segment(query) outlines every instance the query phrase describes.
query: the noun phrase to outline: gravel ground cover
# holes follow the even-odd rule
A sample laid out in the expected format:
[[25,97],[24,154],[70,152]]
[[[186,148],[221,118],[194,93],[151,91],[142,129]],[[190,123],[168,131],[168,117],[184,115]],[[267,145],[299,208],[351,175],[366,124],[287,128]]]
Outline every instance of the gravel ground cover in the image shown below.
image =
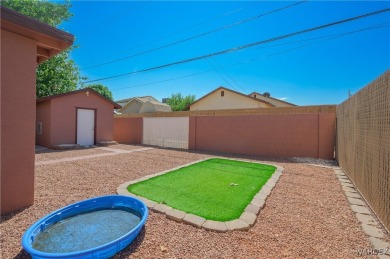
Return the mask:
[[141,145],[128,145],[122,144],[119,144],[115,145],[111,145],[106,147],[117,149],[124,150],[132,151],[131,150],[142,148],[144,148],[147,146]]
[[[127,248],[113,258],[281,258],[352,258],[359,257],[357,250],[371,248],[368,238],[363,232],[360,225],[350,207],[332,169],[306,165],[302,163],[291,163],[291,159],[267,161],[255,160],[260,162],[277,164],[285,168],[283,174],[257,219],[257,223],[247,232],[238,231],[225,233],[212,232],[169,220],[164,215],[151,212],[144,229],[136,240]],[[100,195],[112,194],[120,183],[208,157],[204,154],[173,150],[154,149],[146,151],[57,164],[36,166],[35,204],[15,214],[10,214],[2,217],[0,242],[1,246],[1,258],[29,258],[20,247],[21,236],[32,223],[48,213],[70,203]]]
[[47,149],[40,151],[36,152],[35,157],[35,161],[38,162],[52,160],[64,158],[74,157],[81,156],[99,154],[105,153],[109,153],[109,152],[95,148],[87,148],[83,149],[62,150],[58,150]]

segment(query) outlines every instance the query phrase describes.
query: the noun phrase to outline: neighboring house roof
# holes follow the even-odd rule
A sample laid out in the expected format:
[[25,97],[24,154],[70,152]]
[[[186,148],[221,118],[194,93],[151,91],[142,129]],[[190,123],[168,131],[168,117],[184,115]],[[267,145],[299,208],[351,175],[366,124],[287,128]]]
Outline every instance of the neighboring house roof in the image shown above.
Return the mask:
[[143,103],[147,101],[159,102],[158,100],[151,96],[144,96],[142,97],[134,97],[120,100],[116,101],[117,103],[122,105],[122,106],[126,105],[126,104],[134,99],[136,99],[141,102]]
[[51,57],[63,50],[72,45],[74,40],[74,36],[68,33],[41,22],[32,18],[19,13],[3,6],[0,6],[1,10],[1,28],[8,31],[36,40],[37,44],[37,63],[41,63]]
[[148,103],[149,103],[155,106],[157,112],[161,111],[166,112],[171,111],[171,107],[167,104],[158,101],[158,100],[151,96],[145,96],[141,97],[136,97],[119,100],[116,102],[122,105],[122,109],[120,110],[123,110],[133,102],[139,102],[143,104]]
[[297,106],[297,105],[281,100],[276,98],[270,97],[265,97],[264,95],[257,92],[251,92],[253,93],[249,94],[251,96],[255,94],[258,96],[262,96],[267,99],[270,99],[274,101],[282,103],[293,106]]
[[86,92],[88,91],[96,95],[101,98],[110,103],[114,106],[115,109],[120,109],[122,106],[115,102],[107,98],[91,88],[85,88],[78,90],[55,95],[44,97],[38,98],[36,99],[36,103],[47,101],[52,99],[59,98],[65,96],[76,94],[82,92]]
[[168,105],[164,103],[151,101],[147,101],[152,104],[156,107],[156,111],[169,112],[171,111],[171,107]]
[[197,103],[200,101],[201,101],[209,96],[214,93],[220,90],[226,90],[238,95],[242,96],[251,100],[254,100],[263,103],[273,106],[275,106],[274,105],[266,101],[255,98],[241,93],[230,89],[225,87],[221,86],[202,97],[190,104],[185,108],[187,109],[196,103]]

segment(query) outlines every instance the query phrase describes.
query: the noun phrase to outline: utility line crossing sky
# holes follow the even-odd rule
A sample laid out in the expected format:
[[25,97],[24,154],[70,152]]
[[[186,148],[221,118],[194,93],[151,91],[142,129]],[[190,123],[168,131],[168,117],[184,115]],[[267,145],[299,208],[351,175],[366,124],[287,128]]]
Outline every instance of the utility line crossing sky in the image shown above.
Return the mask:
[[101,83],[109,87],[116,100],[137,96],[151,95],[160,100],[174,93],[193,94],[199,98],[218,87],[223,86],[247,94],[254,92],[270,92],[271,96],[300,105],[325,104],[337,104],[347,99],[349,90],[353,93],[374,79],[390,67],[390,3],[383,1],[378,2],[368,1],[298,1],[294,2],[270,1],[217,1],[175,2],[153,1],[121,1],[117,2],[103,1],[75,1],[71,10],[74,15],[70,21],[63,23],[60,27],[74,34],[79,48],[74,51],[72,56],[81,69],[81,73],[88,78],[85,83]]

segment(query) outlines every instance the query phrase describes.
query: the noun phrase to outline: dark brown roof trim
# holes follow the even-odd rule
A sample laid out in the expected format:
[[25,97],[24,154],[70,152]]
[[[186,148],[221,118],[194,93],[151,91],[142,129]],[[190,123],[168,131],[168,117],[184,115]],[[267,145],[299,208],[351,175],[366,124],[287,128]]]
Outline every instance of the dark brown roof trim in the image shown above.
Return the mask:
[[186,107],[186,109],[193,105],[194,104],[202,100],[212,94],[219,90],[227,90],[234,93],[250,99],[260,102],[268,104],[274,107],[276,106],[266,101],[255,98],[230,89],[222,86],[221,86],[211,92],[205,95],[199,99],[190,104]]
[[89,91],[94,94],[102,98],[113,105],[115,109],[119,109],[123,107],[122,106],[112,101],[99,93],[91,88],[85,88],[78,90],[55,95],[44,97],[38,98],[36,99],[36,103],[42,102],[57,98],[70,95],[76,94],[81,92],[85,92]]
[[[265,97],[268,98],[278,101],[291,105],[295,106],[299,106],[298,105],[287,102],[276,98],[274,98],[270,96],[271,97]],[[250,95],[254,94],[261,95],[263,96],[264,95],[257,92],[251,92],[253,93],[249,94]]]
[[74,36],[71,34],[63,31],[44,23],[30,17],[26,16],[8,8],[1,6],[1,19],[8,21],[15,24],[37,32],[67,43],[72,44],[74,40]]

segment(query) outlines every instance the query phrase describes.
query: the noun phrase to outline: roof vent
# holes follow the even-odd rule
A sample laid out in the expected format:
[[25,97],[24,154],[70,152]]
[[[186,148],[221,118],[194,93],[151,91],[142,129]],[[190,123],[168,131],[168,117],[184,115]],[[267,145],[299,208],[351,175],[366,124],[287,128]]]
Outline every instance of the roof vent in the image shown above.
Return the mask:
[[265,92],[264,91],[263,96],[268,97],[270,97],[270,93],[269,92]]

